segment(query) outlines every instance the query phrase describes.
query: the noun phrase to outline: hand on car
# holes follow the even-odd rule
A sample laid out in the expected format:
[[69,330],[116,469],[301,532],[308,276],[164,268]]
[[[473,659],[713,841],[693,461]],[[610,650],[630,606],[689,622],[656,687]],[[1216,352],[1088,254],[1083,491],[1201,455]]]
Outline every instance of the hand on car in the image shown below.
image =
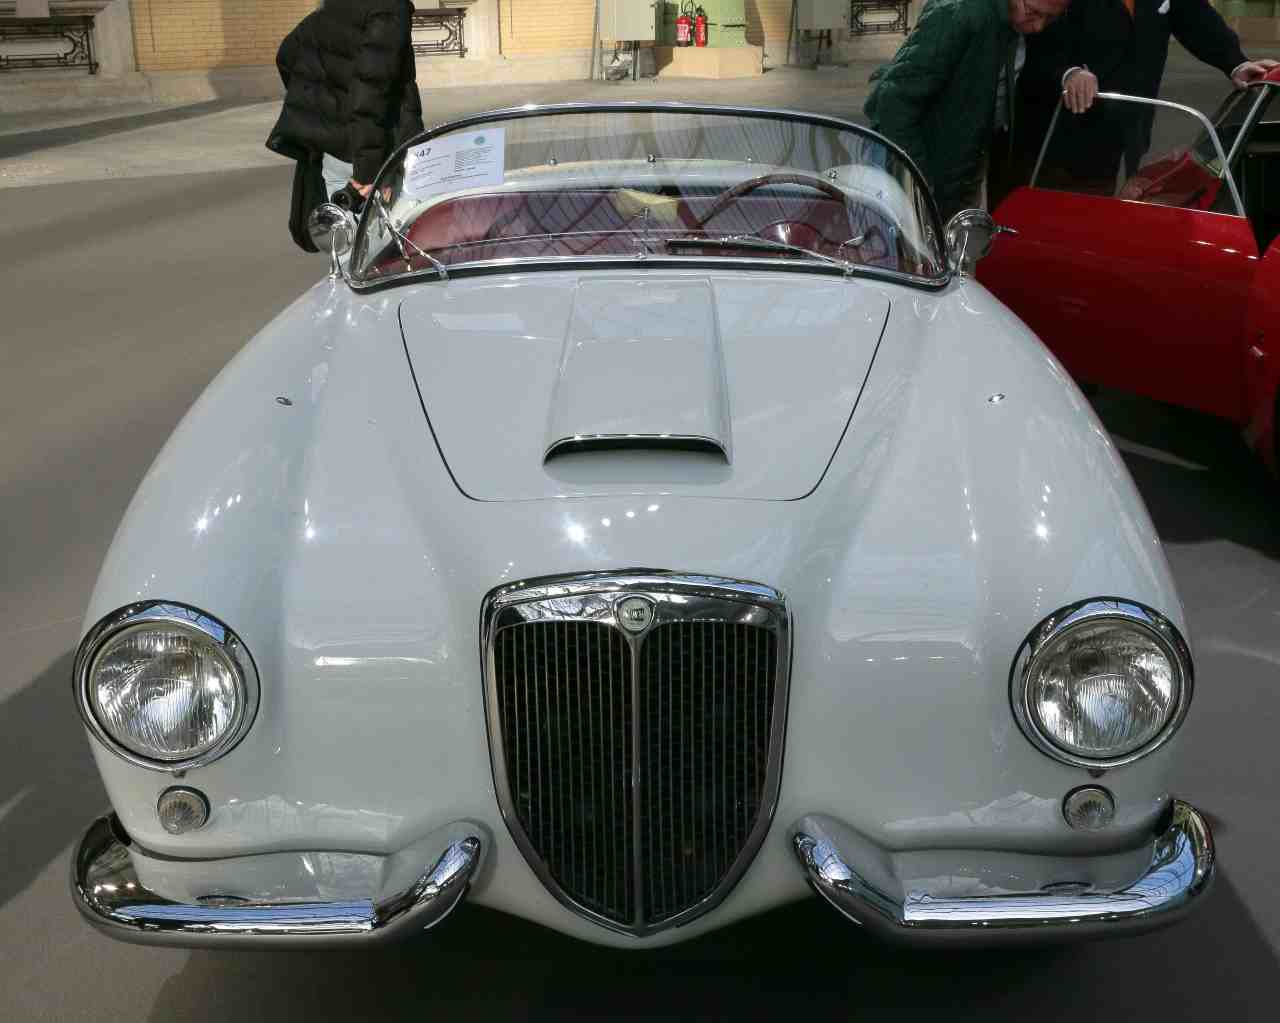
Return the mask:
[[354,182],[349,181],[343,188],[333,194],[331,201],[343,208],[357,214],[362,210],[367,194],[367,189],[363,194]]
[[1098,79],[1091,71],[1082,67],[1069,72],[1065,80],[1063,92],[1064,103],[1068,110],[1076,114],[1081,114],[1091,108],[1099,90]]
[[1244,89],[1250,84],[1264,78],[1271,70],[1280,65],[1276,60],[1268,59],[1263,59],[1255,61],[1249,61],[1239,66],[1232,72],[1231,77],[1233,84],[1239,89]]
[[1117,193],[1117,197],[1121,199],[1138,200],[1143,199],[1154,184],[1152,180],[1135,174],[1123,184]]
[[1280,67],[1280,61],[1272,60],[1247,60],[1231,73],[1231,81],[1236,88],[1246,88],[1254,82],[1260,82],[1272,68]]

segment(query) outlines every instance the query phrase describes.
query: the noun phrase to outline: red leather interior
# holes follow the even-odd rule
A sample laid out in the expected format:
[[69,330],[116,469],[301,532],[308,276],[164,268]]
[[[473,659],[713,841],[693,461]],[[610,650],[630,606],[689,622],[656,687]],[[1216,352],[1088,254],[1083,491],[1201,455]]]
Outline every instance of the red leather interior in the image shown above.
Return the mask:
[[[663,237],[746,235],[793,244],[865,265],[916,273],[934,272],[897,242],[897,227],[871,207],[841,202],[822,194],[745,194],[715,211],[717,194],[665,198],[616,189],[585,189],[458,196],[428,208],[406,232],[413,242],[447,264],[498,259],[631,254]],[[384,265],[398,268],[398,255],[388,252]]]

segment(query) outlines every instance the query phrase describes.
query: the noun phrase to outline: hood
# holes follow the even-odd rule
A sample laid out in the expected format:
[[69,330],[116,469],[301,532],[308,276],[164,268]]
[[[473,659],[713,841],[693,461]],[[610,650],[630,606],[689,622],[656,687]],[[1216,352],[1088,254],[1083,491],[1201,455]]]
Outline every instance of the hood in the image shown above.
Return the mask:
[[805,498],[819,484],[843,436],[886,323],[890,302],[881,288],[872,283],[777,274],[689,275],[595,273],[462,281],[416,291],[400,305],[400,321],[408,356],[436,442],[460,490],[477,500],[498,501],[615,494],[678,494],[769,500]]

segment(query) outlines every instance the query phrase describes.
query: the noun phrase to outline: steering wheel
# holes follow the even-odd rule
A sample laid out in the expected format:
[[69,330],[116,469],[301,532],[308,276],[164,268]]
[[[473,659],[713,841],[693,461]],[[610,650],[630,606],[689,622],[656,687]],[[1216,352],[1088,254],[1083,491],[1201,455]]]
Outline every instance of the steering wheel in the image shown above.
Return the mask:
[[694,229],[699,229],[725,210],[731,203],[757,189],[774,184],[795,184],[807,186],[821,192],[843,203],[847,202],[848,196],[836,186],[821,178],[809,175],[794,173],[769,173],[740,182],[724,190],[716,197],[707,213],[694,225]]

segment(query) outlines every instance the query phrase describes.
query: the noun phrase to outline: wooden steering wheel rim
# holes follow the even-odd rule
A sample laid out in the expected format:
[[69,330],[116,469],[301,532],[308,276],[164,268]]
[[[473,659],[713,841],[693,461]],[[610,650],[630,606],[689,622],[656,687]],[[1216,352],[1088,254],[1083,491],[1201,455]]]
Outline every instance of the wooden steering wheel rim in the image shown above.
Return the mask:
[[711,208],[696,224],[694,228],[701,228],[726,208],[729,203],[761,187],[771,184],[797,184],[810,187],[846,204],[848,196],[836,186],[821,178],[809,175],[794,173],[771,173],[758,176],[738,183],[721,192],[713,202]]

